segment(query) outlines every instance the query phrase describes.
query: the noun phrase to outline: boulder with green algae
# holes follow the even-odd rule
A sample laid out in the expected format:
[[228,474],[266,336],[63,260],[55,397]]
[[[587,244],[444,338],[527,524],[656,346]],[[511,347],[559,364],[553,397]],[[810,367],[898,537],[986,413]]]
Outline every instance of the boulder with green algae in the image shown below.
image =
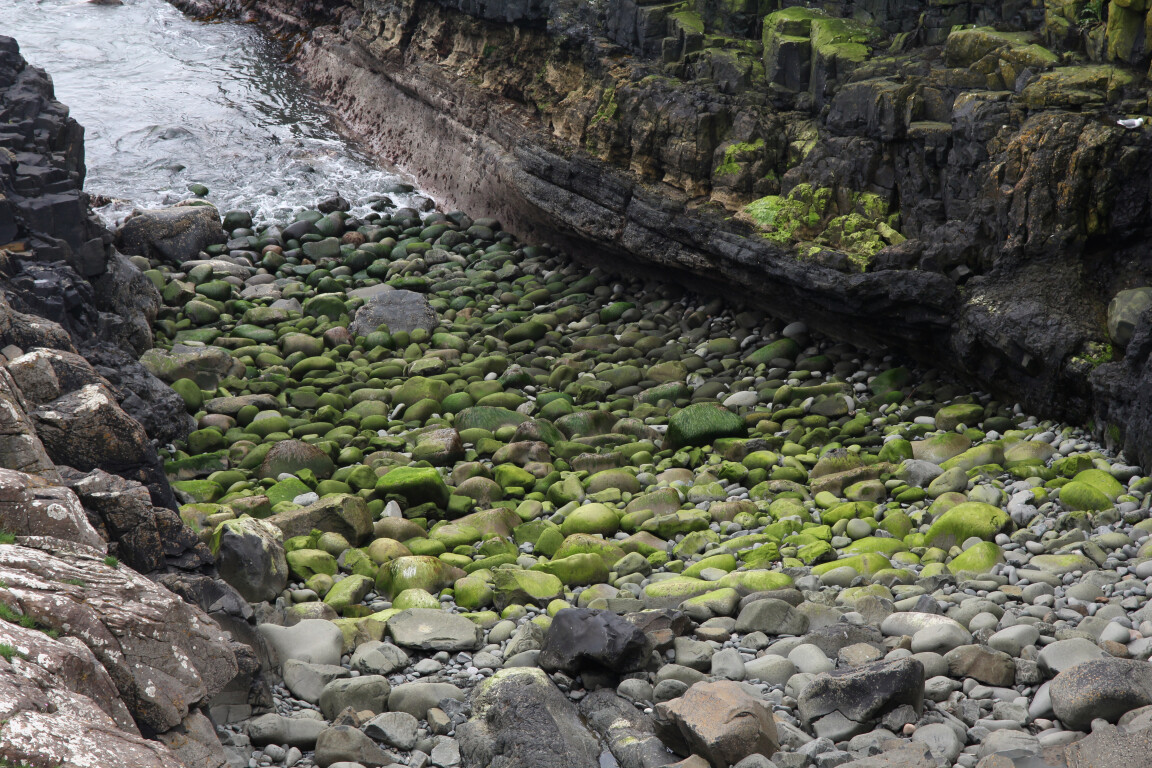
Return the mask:
[[225,491],[216,483],[208,480],[187,480],[170,483],[178,499],[185,503],[209,503],[220,499]]
[[607,581],[609,572],[608,567],[600,556],[596,554],[576,554],[561,558],[539,563],[532,566],[532,570],[541,571],[555,576],[567,586],[572,587],[599,583]]
[[911,443],[913,458],[931,462],[939,465],[950,459],[963,453],[971,447],[972,443],[970,438],[955,432],[947,432]]
[[855,541],[842,550],[843,555],[853,555],[869,553],[880,553],[890,557],[893,553],[907,551],[908,547],[901,539],[869,536]]
[[1073,477],[1073,481],[1083,483],[1096,489],[1113,501],[1119,496],[1126,492],[1125,487],[1109,473],[1099,469],[1093,468],[1081,471]]
[[528,420],[528,416],[505,408],[494,406],[476,406],[462,410],[456,414],[453,425],[458,431],[462,432],[467,429],[483,429],[493,433],[505,426],[517,426]]
[[379,478],[375,490],[380,495],[396,494],[405,498],[411,507],[430,502],[441,508],[448,504],[449,491],[439,472],[433,467],[395,467]]
[[443,381],[419,376],[414,376],[405,380],[393,393],[392,403],[410,406],[424,400],[430,399],[437,402],[442,401],[451,391],[449,385]]
[[685,600],[702,595],[715,589],[719,586],[717,582],[710,582],[699,579],[682,577],[670,579],[651,583],[644,588],[641,597],[648,609],[670,609],[678,607]]
[[985,541],[972,546],[951,560],[946,566],[951,573],[958,575],[966,572],[987,573],[997,564],[1005,562],[1005,558],[1000,546],[993,542]]
[[1000,441],[993,441],[974,446],[940,464],[941,468],[947,470],[954,468],[960,468],[966,472],[976,467],[988,465],[1002,465],[1005,459],[1002,445]]
[[1061,505],[1070,510],[1077,511],[1101,511],[1113,507],[1113,501],[1104,493],[1096,487],[1087,483],[1074,480],[1060,487],[1059,492],[1059,500]]
[[377,574],[375,585],[377,592],[390,598],[407,589],[418,588],[434,594],[438,593],[466,575],[464,571],[448,564],[438,558],[427,556],[411,556],[398,558],[382,565]]
[[373,533],[372,516],[363,498],[350,494],[333,494],[305,507],[278,512],[265,519],[282,531],[286,538],[307,535],[314,530],[338,533],[357,546],[369,539]]
[[1023,440],[1005,447],[1004,454],[1004,466],[1010,469],[1014,467],[1030,465],[1042,466],[1056,453],[1052,445],[1044,441],[1028,440]]
[[719,438],[747,436],[747,428],[742,417],[719,405],[708,403],[695,403],[680,410],[669,419],[666,441],[672,448],[706,445]]
[[338,569],[336,559],[329,553],[316,549],[298,549],[286,553],[286,561],[289,569],[300,581],[305,581],[317,574],[334,575]]
[[866,553],[849,557],[842,557],[830,562],[822,563],[813,567],[812,572],[815,576],[820,576],[836,568],[843,567],[849,567],[855,569],[859,574],[870,576],[877,572],[891,567],[891,562],[881,553]]
[[296,477],[290,477],[278,482],[266,491],[269,505],[273,507],[282,502],[289,502],[298,497],[311,491],[310,487]]
[[771,591],[791,586],[793,582],[791,577],[783,572],[759,568],[750,568],[746,570],[740,570],[731,572],[719,579],[716,584],[721,587],[730,587],[745,595],[756,592]]
[[684,534],[707,529],[711,522],[711,517],[707,513],[696,510],[686,510],[664,515],[658,515],[648,520],[641,525],[641,532],[651,533],[662,539],[669,540],[680,534]]
[[493,570],[493,601],[497,610],[503,610],[510,605],[534,605],[545,608],[552,600],[563,598],[564,584],[560,578],[552,574],[543,572],[506,568]]
[[767,364],[776,359],[794,360],[800,349],[799,344],[793,339],[785,337],[769,343],[758,348],[746,356],[743,362],[751,367],[762,364]]
[[456,580],[453,588],[455,601],[457,605],[469,610],[475,610],[493,604],[495,594],[493,584],[475,573]]
[[617,512],[604,504],[593,503],[581,506],[571,512],[560,525],[561,532],[566,536],[576,533],[600,534],[606,536],[614,535],[619,529],[619,518]]
[[463,524],[458,521],[437,524],[429,531],[428,538],[443,544],[446,550],[452,550],[461,545],[469,545],[481,540],[483,534],[477,527],[467,524]]
[[392,608],[397,611],[415,608],[430,609],[437,609],[441,607],[438,598],[426,590],[418,588],[409,588],[395,595],[392,600]]
[[1012,526],[1011,518],[1003,509],[981,502],[965,502],[956,505],[940,516],[931,526],[925,537],[925,546],[947,549],[959,544],[973,536],[986,540],[992,540],[998,533],[1008,531]]
[[1059,554],[1045,554],[1035,555],[1028,563],[1029,567],[1057,575],[1062,575],[1076,571],[1085,572],[1098,569],[1097,564],[1087,556],[1079,552]]
[[373,579],[360,575],[349,575],[334,584],[324,597],[324,602],[338,612],[342,612],[350,606],[359,604],[363,599],[373,588]]
[[679,609],[695,620],[699,621],[718,616],[734,616],[737,612],[741,596],[734,588],[720,588],[711,590],[701,595],[689,598],[680,604]]
[[935,415],[936,428],[951,431],[961,424],[971,427],[978,425],[983,421],[984,411],[983,405],[962,403],[945,406],[938,410]]
[[560,545],[551,556],[555,559],[565,558],[577,554],[591,554],[599,556],[610,570],[627,553],[615,542],[594,534],[576,533],[564,538]]
[[836,551],[828,542],[822,541],[816,541],[799,547],[796,555],[799,560],[806,565],[812,565],[816,563],[827,561],[836,557]]
[[328,455],[313,445],[297,440],[282,440],[275,443],[268,451],[255,475],[260,478],[276,478],[285,473],[294,475],[303,469],[308,469],[317,478],[330,478],[335,469],[335,464]]

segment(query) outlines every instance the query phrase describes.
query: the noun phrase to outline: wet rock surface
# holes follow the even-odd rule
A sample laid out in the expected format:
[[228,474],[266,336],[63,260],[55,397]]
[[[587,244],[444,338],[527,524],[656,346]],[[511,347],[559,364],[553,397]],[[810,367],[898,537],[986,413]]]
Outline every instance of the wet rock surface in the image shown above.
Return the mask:
[[[1117,124],[1117,114],[1143,111],[1147,47],[1130,43],[1146,11],[1120,11],[1080,21],[1062,5],[1019,14],[1015,5],[960,2],[921,15],[907,4],[845,3],[823,10],[768,7],[735,11],[708,3],[459,3],[419,0],[309,5],[292,0],[263,3],[255,15],[274,30],[308,34],[297,68],[380,156],[411,171],[437,196],[502,219],[514,232],[602,262],[625,257],[642,269],[722,292],[733,285],[835,337],[898,348],[936,365],[935,350],[948,349],[943,364],[1002,396],[1100,425],[1099,432],[1148,464],[1152,422],[1139,382],[1149,372],[1147,344],[1123,344],[1140,306],[1129,302],[1106,320],[1114,298],[1148,288],[1151,267],[1138,249],[1109,247],[1115,238],[1141,240],[1148,225],[1146,120]],[[195,14],[234,9],[227,0],[177,1]],[[1084,200],[1102,200],[1101,214],[1089,213]],[[1068,294],[1092,311],[1072,311]],[[461,46],[488,56],[458,56]]]
[[[1148,480],[1141,469],[1077,431],[920,370],[824,338],[801,324],[782,325],[753,309],[698,298],[671,286],[575,268],[547,249],[523,245],[492,221],[381,205],[375,214],[303,212],[302,241],[254,221],[247,250],[205,251],[187,273],[155,262],[158,282],[219,301],[227,312],[207,320],[177,300],[161,309],[156,358],[170,345],[229,360],[212,378],[173,378],[198,428],[163,455],[185,518],[205,542],[248,526],[278,528],[288,570],[287,583],[255,609],[283,684],[272,687],[272,715],[217,724],[233,758],[279,765],[294,747],[301,766],[364,750],[363,759],[438,765],[558,764],[609,755],[621,765],[744,765],[975,766],[982,760],[1076,760],[1070,748],[1097,727],[1077,714],[1106,705],[1111,721],[1140,733],[1141,692],[1097,664],[1110,660],[1144,669],[1149,651],[1145,623]],[[347,331],[369,288],[419,289],[438,319],[432,329]],[[225,282],[224,255],[280,294],[240,299],[251,285]],[[240,590],[267,586],[257,567],[226,571]],[[332,256],[310,258],[303,245],[339,240]],[[272,548],[262,545],[233,563],[256,566]]]
[[[812,324],[778,322],[752,303],[725,302],[631,275],[578,268],[554,248],[523,244],[496,219],[396,204],[387,189],[369,201],[330,199],[275,225],[203,204],[147,214],[120,238],[141,253],[105,267],[122,287],[141,276],[162,299],[137,302],[103,342],[144,353],[143,371],[169,384],[195,428],[158,447],[165,477],[124,473],[117,447],[151,446],[128,401],[156,381],[132,388],[84,362],[81,336],[102,325],[89,306],[34,302],[16,280],[5,341],[35,344],[5,351],[5,447],[14,462],[3,520],[50,519],[53,535],[0,538],[0,699],[14,738],[0,741],[3,757],[83,765],[116,751],[133,765],[339,766],[656,765],[715,766],[1065,766],[1130,763],[1150,734],[1149,478],[1136,461],[1079,429],[1028,415],[1022,406],[822,335],[850,308],[812,310]],[[943,130],[902,125],[890,108],[920,85],[862,79],[820,92],[830,106],[800,166],[808,174],[846,154]],[[924,340],[913,316],[932,334],[953,315],[911,312],[967,278],[951,263],[904,279],[903,289],[858,316],[894,315],[888,337]],[[892,242],[861,275],[827,255],[791,274],[834,296],[851,284],[865,304],[896,285],[877,266],[919,252]],[[795,10],[762,38],[779,54],[828,32],[827,18]],[[402,290],[418,298],[419,323],[354,324],[373,300]],[[1148,324],[1125,303],[1110,312],[1133,372]],[[1067,87],[1042,61],[1020,98],[1054,107]],[[455,9],[537,29],[559,9],[487,7]],[[963,62],[988,39],[935,32],[949,62]],[[1085,164],[1112,133],[1073,120]],[[1043,312],[1020,300],[1001,317],[1026,329]],[[702,193],[697,171],[671,163],[670,185]],[[1047,360],[1037,370],[1007,338],[1007,358],[1044,386]],[[47,282],[66,294],[88,273],[71,266]],[[648,221],[683,240],[672,205]],[[1002,295],[975,275],[968,283],[987,309]],[[749,12],[724,23],[737,36],[764,22]],[[552,24],[567,35],[589,21],[576,11]],[[993,35],[991,51],[1041,59]],[[72,445],[60,437],[66,418],[90,440]],[[154,311],[156,338],[142,345],[139,321]],[[811,205],[797,172],[788,205]],[[1061,223],[1017,210],[1038,233]],[[97,421],[78,418],[98,393]],[[651,248],[635,230],[619,240]],[[736,243],[718,226],[710,243]],[[926,225],[913,238],[940,237]]]

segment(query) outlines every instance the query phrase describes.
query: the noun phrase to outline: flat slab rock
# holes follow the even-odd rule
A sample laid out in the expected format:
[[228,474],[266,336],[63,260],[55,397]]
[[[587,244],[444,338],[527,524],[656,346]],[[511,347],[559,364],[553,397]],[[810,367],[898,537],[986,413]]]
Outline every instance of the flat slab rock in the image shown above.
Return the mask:
[[435,609],[416,609],[402,610],[387,621],[387,630],[394,642],[401,647],[439,651],[470,651],[478,649],[483,644],[483,630],[467,618]]

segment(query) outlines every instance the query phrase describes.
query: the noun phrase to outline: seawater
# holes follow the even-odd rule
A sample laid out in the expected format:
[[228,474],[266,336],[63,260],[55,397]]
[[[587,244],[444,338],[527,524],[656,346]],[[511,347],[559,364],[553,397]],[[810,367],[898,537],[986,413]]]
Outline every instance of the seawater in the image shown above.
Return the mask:
[[193,20],[162,0],[127,0],[120,6],[99,5],[80,0],[0,0],[0,33],[17,38],[25,59],[51,74],[57,98],[85,128],[87,192],[116,200],[97,211],[111,224],[134,208],[170,205],[189,197],[188,184],[201,182],[211,190],[209,199],[222,209],[245,208],[264,218],[283,220],[337,191],[355,204],[408,179],[380,167],[343,136],[317,98],[300,83],[285,60],[285,46],[253,26],[230,21],[204,22]]

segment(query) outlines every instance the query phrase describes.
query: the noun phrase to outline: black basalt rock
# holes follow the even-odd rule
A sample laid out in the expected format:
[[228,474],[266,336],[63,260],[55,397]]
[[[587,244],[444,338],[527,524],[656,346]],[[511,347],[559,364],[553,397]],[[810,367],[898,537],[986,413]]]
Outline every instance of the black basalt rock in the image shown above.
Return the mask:
[[573,675],[583,671],[626,673],[642,669],[647,663],[652,647],[650,641],[640,629],[609,611],[575,608],[562,610],[557,613],[545,638],[539,659],[539,666],[549,672],[561,671]]

